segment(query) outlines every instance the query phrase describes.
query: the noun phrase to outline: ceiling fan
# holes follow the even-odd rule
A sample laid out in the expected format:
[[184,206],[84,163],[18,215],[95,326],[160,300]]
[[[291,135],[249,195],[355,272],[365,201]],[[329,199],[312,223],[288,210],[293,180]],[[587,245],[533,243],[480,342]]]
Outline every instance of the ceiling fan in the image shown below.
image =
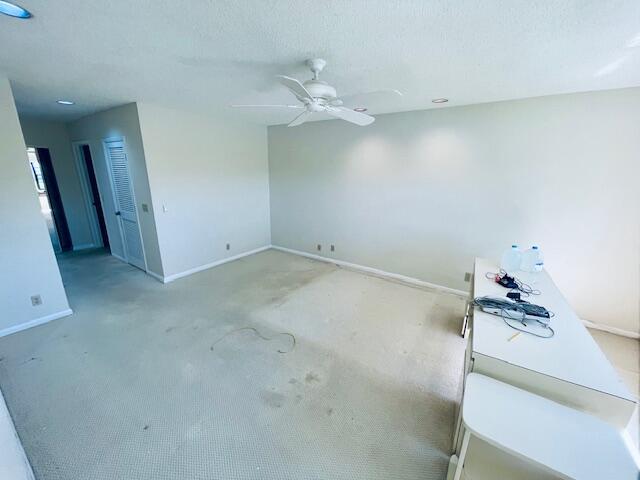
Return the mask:
[[326,61],[322,59],[311,59],[306,62],[313,74],[313,78],[302,83],[296,79],[282,75],[277,76],[280,83],[284,86],[294,95],[301,105],[230,105],[236,108],[270,108],[296,110],[303,111],[287,125],[291,127],[303,124],[315,113],[323,112],[333,117],[353,123],[360,126],[365,126],[375,122],[375,117],[363,113],[367,108],[350,108],[344,105],[352,105],[354,101],[365,102],[369,99],[384,96],[403,96],[398,90],[384,90],[340,97],[337,96],[336,89],[324,81],[319,80],[319,75],[326,65]]

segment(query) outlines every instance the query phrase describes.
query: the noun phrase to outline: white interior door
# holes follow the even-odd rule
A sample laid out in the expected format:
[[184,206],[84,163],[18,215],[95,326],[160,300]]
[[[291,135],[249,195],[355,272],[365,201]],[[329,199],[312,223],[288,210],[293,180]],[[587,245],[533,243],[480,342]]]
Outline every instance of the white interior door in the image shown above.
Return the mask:
[[114,194],[115,207],[124,247],[125,258],[127,262],[146,271],[145,260],[134,195],[126,151],[123,139],[109,139],[104,141],[104,148]]

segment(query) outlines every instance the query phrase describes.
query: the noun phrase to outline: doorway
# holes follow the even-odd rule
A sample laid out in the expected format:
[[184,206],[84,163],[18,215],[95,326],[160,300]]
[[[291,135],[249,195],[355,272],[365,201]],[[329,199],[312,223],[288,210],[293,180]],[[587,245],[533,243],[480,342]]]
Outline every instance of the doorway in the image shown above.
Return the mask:
[[27,154],[31,172],[39,199],[41,211],[45,220],[54,251],[57,253],[72,250],[73,246],[53,166],[49,149],[45,148],[27,147]]
[[98,157],[97,171],[95,160],[96,156],[90,142],[86,140],[72,142],[77,171],[84,197],[95,246],[104,246],[110,254],[121,260],[146,271],[146,263],[133,190],[124,137],[102,139],[104,161]]
[[122,241],[125,261],[147,272],[146,261],[136,204],[126,145],[123,137],[106,138],[102,141],[106,163],[114,199],[115,213]]
[[109,240],[102,203],[97,181],[91,150],[88,144],[77,144],[79,166],[78,170],[81,181],[81,185],[84,191],[88,209],[93,221],[91,225],[96,246],[102,246],[110,253],[111,253]]

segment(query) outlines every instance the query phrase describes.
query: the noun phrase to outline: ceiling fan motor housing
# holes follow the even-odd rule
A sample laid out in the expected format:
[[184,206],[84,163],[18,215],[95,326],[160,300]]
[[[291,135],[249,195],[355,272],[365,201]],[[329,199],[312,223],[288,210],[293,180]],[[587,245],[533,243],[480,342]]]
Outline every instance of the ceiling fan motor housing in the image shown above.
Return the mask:
[[375,118],[362,112],[344,107],[342,99],[338,99],[336,89],[332,86],[317,77],[326,65],[326,61],[318,58],[307,60],[307,65],[313,73],[313,78],[302,83],[297,79],[283,75],[277,75],[279,82],[303,105],[235,105],[239,107],[258,107],[294,109],[302,109],[301,113],[288,124],[289,127],[297,126],[306,122],[313,114],[322,112],[331,117],[340,119],[361,126],[365,126],[374,122]]
[[302,83],[312,97],[317,98],[325,99],[329,100],[335,98],[337,95],[336,89],[330,85],[325,82],[318,80],[308,80]]

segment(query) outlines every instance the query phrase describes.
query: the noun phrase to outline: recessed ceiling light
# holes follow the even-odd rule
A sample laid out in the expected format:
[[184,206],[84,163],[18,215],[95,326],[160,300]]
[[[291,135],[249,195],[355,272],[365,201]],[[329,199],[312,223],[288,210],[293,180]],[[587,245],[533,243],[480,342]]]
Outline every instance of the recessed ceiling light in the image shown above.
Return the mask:
[[448,99],[444,98],[439,98],[431,100],[433,101],[431,102],[435,103],[445,103],[449,101]]
[[19,6],[9,2],[0,0],[0,13],[13,17],[23,19],[27,19],[32,16],[30,12],[23,8]]
[[353,109],[354,111],[362,113],[363,112],[365,112],[369,109],[362,107],[357,107]]
[[57,100],[57,103],[61,105],[74,105],[75,103],[75,102],[67,100]]

